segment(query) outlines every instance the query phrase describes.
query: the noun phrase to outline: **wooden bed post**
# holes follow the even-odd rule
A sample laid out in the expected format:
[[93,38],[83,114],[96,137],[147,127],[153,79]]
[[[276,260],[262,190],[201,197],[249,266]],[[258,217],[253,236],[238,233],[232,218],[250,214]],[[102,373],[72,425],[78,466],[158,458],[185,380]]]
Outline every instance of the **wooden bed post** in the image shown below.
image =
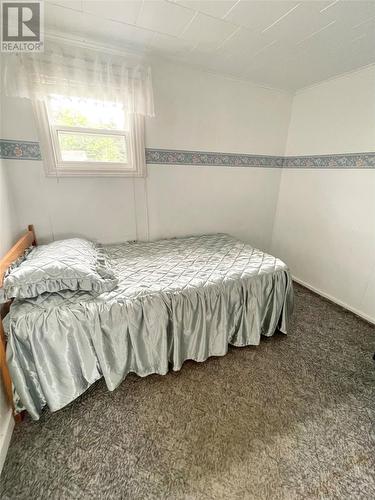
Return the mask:
[[[15,411],[13,399],[13,392],[12,381],[6,359],[6,340],[2,321],[5,315],[8,313],[11,302],[10,300],[1,307],[0,314],[0,371],[7,401],[12,409],[15,420],[18,422],[22,420],[22,416],[19,414],[15,414]],[[0,287],[3,287],[4,276],[9,266],[23,254],[25,250],[31,246],[36,246],[37,244],[33,225],[29,225],[27,231],[6,254],[0,261]]]
[[2,319],[0,322],[0,366],[2,379],[5,392],[6,398],[9,404],[13,407],[13,402],[12,383],[10,375],[6,361],[6,341],[2,323]]
[[28,225],[28,231],[31,232],[33,237],[32,246],[37,246],[37,242],[35,232],[34,227],[31,223],[31,225]]

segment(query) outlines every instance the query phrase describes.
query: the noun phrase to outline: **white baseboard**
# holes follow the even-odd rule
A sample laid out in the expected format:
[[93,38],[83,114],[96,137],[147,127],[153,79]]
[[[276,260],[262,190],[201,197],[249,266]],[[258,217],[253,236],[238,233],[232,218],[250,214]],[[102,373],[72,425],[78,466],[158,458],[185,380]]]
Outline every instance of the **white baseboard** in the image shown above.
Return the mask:
[[375,319],[358,310],[336,298],[320,290],[298,278],[296,276],[292,276],[293,280],[308,289],[344,308],[352,312],[366,321],[375,325]]
[[5,416],[4,419],[3,433],[0,436],[0,475],[2,470],[6,457],[11,438],[14,426],[14,419],[12,415],[12,411],[10,409]]

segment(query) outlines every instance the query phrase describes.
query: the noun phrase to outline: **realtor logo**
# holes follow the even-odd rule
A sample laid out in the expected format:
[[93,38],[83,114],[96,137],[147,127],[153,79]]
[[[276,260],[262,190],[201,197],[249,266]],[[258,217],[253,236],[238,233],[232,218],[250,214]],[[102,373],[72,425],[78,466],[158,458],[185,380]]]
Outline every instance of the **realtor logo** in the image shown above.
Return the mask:
[[38,1],[31,2],[27,1],[2,1],[1,4],[2,31],[1,36],[1,52],[39,52],[44,50],[43,16],[44,12],[43,10],[44,6],[42,2]]

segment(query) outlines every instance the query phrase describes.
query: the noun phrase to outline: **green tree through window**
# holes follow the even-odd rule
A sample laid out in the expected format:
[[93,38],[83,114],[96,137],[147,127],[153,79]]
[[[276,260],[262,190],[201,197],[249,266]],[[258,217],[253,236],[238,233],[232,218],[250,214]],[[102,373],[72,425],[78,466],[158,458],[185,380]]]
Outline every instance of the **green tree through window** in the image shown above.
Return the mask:
[[[126,141],[124,136],[106,135],[104,129],[102,134],[98,134],[72,131],[72,132],[63,131],[59,132],[58,136],[63,160],[78,161],[108,162],[127,163]],[[83,127],[92,128],[96,125],[98,128],[111,129],[115,128],[115,123],[100,123],[94,124],[83,114],[78,111],[67,108],[63,108],[58,111],[56,118],[57,123],[67,127]]]

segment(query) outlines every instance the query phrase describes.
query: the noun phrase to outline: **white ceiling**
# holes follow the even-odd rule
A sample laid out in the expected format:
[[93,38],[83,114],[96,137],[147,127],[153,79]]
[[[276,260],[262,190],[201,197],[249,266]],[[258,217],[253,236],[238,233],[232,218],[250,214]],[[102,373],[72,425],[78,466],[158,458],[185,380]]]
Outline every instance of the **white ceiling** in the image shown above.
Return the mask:
[[375,62],[375,0],[316,0],[310,1],[262,0],[103,0],[48,0],[45,4],[45,19],[47,31],[56,31],[114,45],[120,45],[150,54],[158,54],[214,72],[235,76],[263,85],[292,91]]

